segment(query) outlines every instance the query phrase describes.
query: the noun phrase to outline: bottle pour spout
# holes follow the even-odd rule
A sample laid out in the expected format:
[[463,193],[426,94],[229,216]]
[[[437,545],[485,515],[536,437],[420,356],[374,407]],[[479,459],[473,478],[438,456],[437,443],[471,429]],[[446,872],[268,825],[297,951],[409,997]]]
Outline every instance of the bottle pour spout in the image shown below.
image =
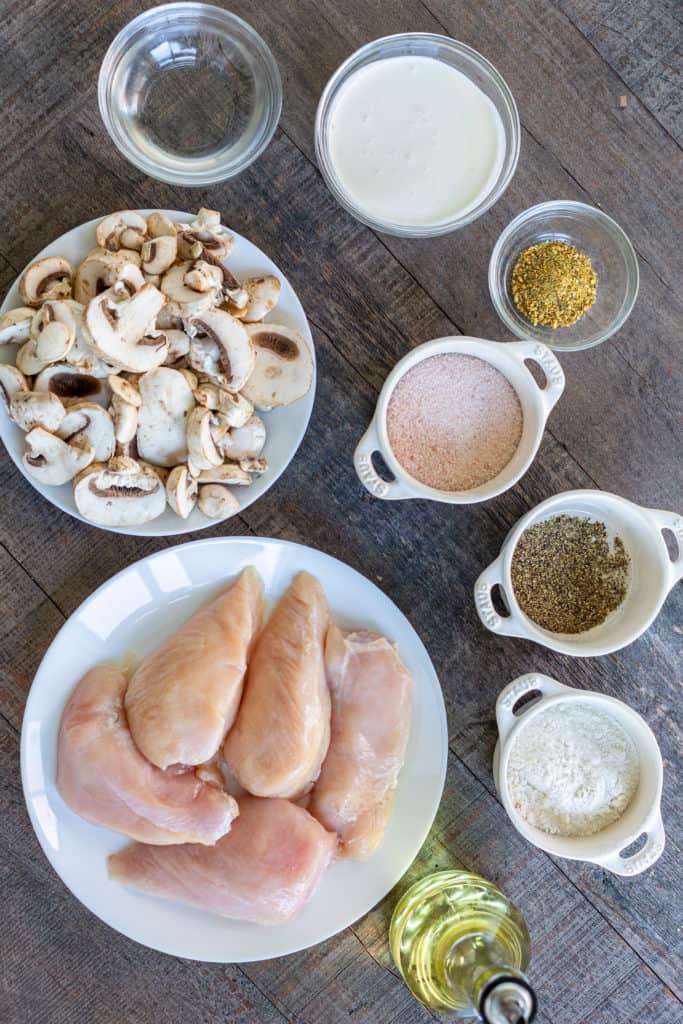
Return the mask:
[[480,1014],[485,1024],[529,1024],[535,1017],[537,1005],[536,997],[528,984],[520,978],[500,976],[486,986],[481,995],[479,1005]]

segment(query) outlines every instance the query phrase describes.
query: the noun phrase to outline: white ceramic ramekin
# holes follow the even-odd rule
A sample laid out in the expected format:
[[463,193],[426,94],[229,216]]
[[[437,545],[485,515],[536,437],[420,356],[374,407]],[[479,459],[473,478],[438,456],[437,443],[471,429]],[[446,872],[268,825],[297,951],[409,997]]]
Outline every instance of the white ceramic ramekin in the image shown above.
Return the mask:
[[[434,340],[418,346],[397,363],[387,378],[380,393],[372,421],[355,449],[354,464],[359,478],[370,493],[383,500],[421,498],[453,504],[470,504],[490,499],[510,488],[527,471],[537,452],[549,414],[564,390],[565,380],[561,366],[551,351],[543,344],[525,341],[502,343],[469,337],[454,336]],[[499,474],[479,487],[464,491],[442,491],[425,485],[410,475],[396,459],[390,447],[386,424],[387,408],[394,388],[403,375],[418,363],[433,356],[452,353],[464,354],[477,357],[491,364],[505,376],[516,392],[522,407],[523,427],[520,443],[514,456]],[[372,460],[374,452],[379,452],[394,476],[394,481],[384,481],[375,470]],[[545,388],[539,385],[524,361],[532,361],[539,364],[545,376]]]
[[[617,495],[595,490],[576,490],[561,493],[539,504],[520,519],[507,536],[498,557],[479,577],[474,586],[475,604],[482,623],[492,632],[531,640],[563,654],[588,657],[608,654],[629,645],[652,624],[670,590],[683,576],[683,518],[675,513],[641,507]],[[515,597],[511,580],[511,566],[515,546],[526,527],[560,514],[603,521],[609,530],[621,538],[629,556],[631,577],[628,592],[622,604],[599,625],[590,630],[577,634],[554,633],[538,626],[521,609]],[[499,587],[509,615],[501,615],[492,604],[491,592],[495,585]],[[677,556],[671,560],[662,532],[669,529],[675,537],[678,549]]]
[[[545,675],[527,674],[516,679],[503,689],[497,700],[496,713],[499,737],[493,764],[494,778],[503,805],[514,826],[528,841],[552,855],[595,863],[618,875],[631,876],[645,871],[660,857],[665,845],[665,836],[660,807],[663,775],[662,758],[656,738],[642,717],[622,701],[593,691],[585,691],[566,686]],[[585,837],[570,837],[547,834],[529,823],[515,810],[508,787],[507,774],[511,751],[520,733],[540,712],[556,705],[564,706],[577,701],[588,704],[612,716],[633,741],[640,760],[639,785],[630,803],[620,818],[599,832]],[[635,854],[624,856],[623,851],[644,833],[647,839]],[[533,702],[526,703],[515,715],[514,709],[519,700],[537,690],[540,696]]]

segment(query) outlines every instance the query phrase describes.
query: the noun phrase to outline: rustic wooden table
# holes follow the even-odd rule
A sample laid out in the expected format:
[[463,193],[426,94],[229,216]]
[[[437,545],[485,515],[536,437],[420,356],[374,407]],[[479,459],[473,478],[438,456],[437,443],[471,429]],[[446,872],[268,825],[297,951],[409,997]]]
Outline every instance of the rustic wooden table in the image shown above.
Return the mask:
[[[314,415],[301,450],[283,479],[242,517],[217,526],[209,534],[253,534],[298,540],[344,559],[379,582],[411,619],[431,652],[448,704],[451,756],[442,808],[411,877],[438,866],[464,865],[496,881],[523,909],[533,936],[532,976],[539,991],[542,1024],[681,1023],[681,770],[680,667],[682,590],[672,594],[648,635],[617,655],[590,661],[566,659],[524,642],[498,639],[480,627],[472,601],[472,584],[518,516],[545,497],[572,487],[599,487],[651,506],[681,510],[681,177],[682,99],[675,55],[682,36],[677,0],[480,0],[268,0],[230,0],[229,7],[249,20],[271,45],[283,74],[285,99],[280,128],[265,155],[240,178],[199,194],[149,181],[120,157],[104,131],[95,102],[98,66],[112,36],[150,1],[4,0],[1,36],[0,284],[4,289],[43,245],[80,222],[121,207],[214,208],[285,267],[308,312],[317,346],[320,376]],[[395,894],[346,932],[307,952],[273,962],[209,967],[147,950],[109,930],[76,902],[47,865],[29,825],[19,781],[18,740],[25,696],[48,642],[81,601],[114,572],[164,545],[88,528],[39,499],[3,452],[0,456],[0,579],[2,656],[0,666],[0,875],[4,896],[0,934],[0,1019],[11,1024],[254,1022],[412,1024],[432,1019],[401,983],[388,955],[387,925]],[[505,338],[487,294],[487,263],[498,232],[521,209],[554,196],[597,203],[623,225],[638,253],[642,285],[634,314],[617,337],[599,348],[561,358],[568,382],[532,469],[511,492],[482,506],[455,508],[420,502],[386,504],[370,499],[356,480],[350,458],[387,371],[413,345],[451,332]],[[523,127],[520,166],[506,195],[483,219],[467,229],[431,242],[379,237],[345,214],[327,192],[316,167],[313,149],[314,106],[329,75],[352,50],[374,37],[406,30],[445,32],[479,49],[501,70],[517,99]],[[495,796],[491,773],[495,696],[512,677],[532,669],[622,698],[645,716],[659,739],[665,762],[663,809],[668,836],[665,854],[652,870],[629,881],[582,863],[554,860],[526,844],[512,828]]]

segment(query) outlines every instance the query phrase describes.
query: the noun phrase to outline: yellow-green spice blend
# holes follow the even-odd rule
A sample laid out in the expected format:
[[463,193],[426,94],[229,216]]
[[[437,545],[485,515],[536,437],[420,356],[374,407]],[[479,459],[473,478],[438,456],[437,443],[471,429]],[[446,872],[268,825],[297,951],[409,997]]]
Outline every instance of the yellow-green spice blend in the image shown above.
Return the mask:
[[620,538],[615,536],[611,545],[604,523],[566,515],[559,515],[529,527],[523,532],[514,550],[511,567],[511,577],[514,594],[522,611],[539,626],[555,633],[578,634],[599,625],[624,601],[629,581],[629,557]]
[[567,327],[576,323],[595,303],[597,295],[597,277],[589,257],[568,243],[556,241],[548,241],[529,246],[520,255],[514,265],[511,278],[512,299],[517,308],[534,326]]

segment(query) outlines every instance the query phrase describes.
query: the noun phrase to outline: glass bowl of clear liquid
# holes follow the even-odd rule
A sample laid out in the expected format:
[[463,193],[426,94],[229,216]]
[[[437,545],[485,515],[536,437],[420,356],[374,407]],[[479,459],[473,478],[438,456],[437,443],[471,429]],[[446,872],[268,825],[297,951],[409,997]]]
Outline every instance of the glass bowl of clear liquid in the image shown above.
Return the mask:
[[282,88],[278,67],[268,46],[253,28],[237,16],[218,7],[202,3],[180,2],[149,9],[128,23],[115,38],[104,57],[99,76],[98,98],[101,115],[114,144],[129,161],[153,178],[181,186],[203,186],[222,181],[241,172],[261,154],[270,141],[278,124],[282,102]]

